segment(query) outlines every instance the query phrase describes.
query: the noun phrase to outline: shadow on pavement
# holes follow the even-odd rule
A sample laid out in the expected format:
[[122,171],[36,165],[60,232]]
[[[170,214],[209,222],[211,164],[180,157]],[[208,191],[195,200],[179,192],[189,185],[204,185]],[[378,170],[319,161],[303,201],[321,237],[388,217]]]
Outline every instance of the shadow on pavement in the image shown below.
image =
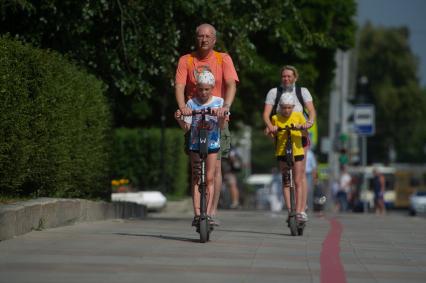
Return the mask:
[[142,220],[145,221],[160,221],[177,222],[175,221],[182,222],[186,222],[191,223],[192,219],[192,215],[191,217],[169,217],[156,216],[152,217],[148,217]]
[[199,243],[199,239],[192,239],[174,236],[161,235],[149,234],[139,234],[121,233],[114,233],[112,234],[126,236],[144,237],[157,238],[162,239],[179,241],[188,242],[195,242]]
[[258,234],[269,235],[286,236],[291,236],[291,234],[274,233],[264,232],[257,231],[243,230],[228,229],[224,229],[216,228],[218,232],[219,231],[230,232],[243,233]]

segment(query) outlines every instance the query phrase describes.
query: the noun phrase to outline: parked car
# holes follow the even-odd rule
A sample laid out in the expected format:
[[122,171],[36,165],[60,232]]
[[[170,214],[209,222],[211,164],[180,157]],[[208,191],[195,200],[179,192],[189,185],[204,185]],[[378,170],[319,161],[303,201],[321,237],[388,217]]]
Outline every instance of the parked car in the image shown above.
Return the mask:
[[417,215],[418,214],[426,214],[426,190],[420,190],[422,191],[417,191],[413,193],[410,197],[409,202],[410,203],[409,210],[409,214],[413,216]]

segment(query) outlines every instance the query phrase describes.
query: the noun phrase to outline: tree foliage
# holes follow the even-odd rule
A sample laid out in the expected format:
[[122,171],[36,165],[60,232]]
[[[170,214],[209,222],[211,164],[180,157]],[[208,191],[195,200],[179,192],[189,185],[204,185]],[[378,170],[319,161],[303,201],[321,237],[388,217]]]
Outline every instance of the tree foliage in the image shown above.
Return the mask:
[[0,195],[19,196],[93,197],[108,197],[108,191],[105,189],[108,185],[110,146],[110,112],[105,96],[105,87],[104,83],[73,64],[56,52],[37,49],[6,38],[0,37],[0,119]]
[[369,82],[366,91],[367,99],[376,106],[376,135],[370,139],[368,143],[371,161],[383,162],[388,160],[388,153],[391,147],[396,148],[398,162],[424,162],[425,158],[424,148],[426,139],[426,127],[424,121],[426,121],[426,95],[419,85],[417,58],[410,49],[409,40],[409,31],[406,27],[396,28],[390,28],[374,27],[369,23],[360,31],[359,76],[366,76]]
[[[352,18],[355,13],[355,1],[335,0],[244,0],[240,1],[168,0],[161,1],[147,0],[92,1],[88,0],[48,0],[42,1],[4,0],[0,6],[0,32],[10,34],[42,48],[55,49],[75,59],[108,84],[110,100],[114,109],[116,125],[133,126],[146,124],[160,125],[159,110],[163,108],[163,113],[171,113],[175,106],[173,91],[174,72],[179,55],[189,52],[193,47],[193,37],[196,25],[208,21],[217,27],[219,35],[217,48],[230,53],[238,70],[241,82],[233,112],[237,118],[254,125],[259,122],[259,115],[266,92],[279,82],[278,69],[285,64],[294,64],[302,71],[301,83],[311,88],[320,106],[329,90],[334,68],[334,51],[338,48],[348,49],[353,43],[355,25]],[[244,104],[243,99],[248,96],[260,103]],[[172,114],[166,118],[166,123],[171,122]]]
[[[137,188],[161,189],[165,194],[177,196],[182,196],[186,194],[189,187],[188,180],[188,157],[183,150],[184,146],[184,141],[181,129],[167,129],[165,133],[167,144],[163,153],[158,150],[158,146],[161,142],[161,132],[159,128],[151,129],[139,129],[117,128],[114,132],[114,140],[112,157],[114,161],[112,167],[113,178],[129,178],[132,185]],[[163,171],[157,170],[153,168],[161,164],[161,158],[164,158],[164,166]]]

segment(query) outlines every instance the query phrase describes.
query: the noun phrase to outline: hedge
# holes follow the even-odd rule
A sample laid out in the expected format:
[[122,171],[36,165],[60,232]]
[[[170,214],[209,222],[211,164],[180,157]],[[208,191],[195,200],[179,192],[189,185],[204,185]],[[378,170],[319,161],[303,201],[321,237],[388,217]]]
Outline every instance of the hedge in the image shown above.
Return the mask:
[[165,129],[164,156],[164,174],[161,170],[161,130],[157,128],[149,129],[137,129],[119,128],[115,130],[113,152],[112,156],[113,164],[112,169],[114,179],[128,178],[133,186],[139,190],[146,190],[150,189],[161,190],[167,194],[179,197],[187,194],[188,190],[188,157],[183,151],[184,146],[183,131],[179,129]]
[[110,130],[110,111],[104,94],[106,86],[100,81],[55,52],[40,50],[14,40],[2,37],[0,41],[0,96],[2,102],[0,106],[0,195],[17,196],[83,197],[95,198],[107,196],[109,186],[109,169],[110,147],[108,134]]

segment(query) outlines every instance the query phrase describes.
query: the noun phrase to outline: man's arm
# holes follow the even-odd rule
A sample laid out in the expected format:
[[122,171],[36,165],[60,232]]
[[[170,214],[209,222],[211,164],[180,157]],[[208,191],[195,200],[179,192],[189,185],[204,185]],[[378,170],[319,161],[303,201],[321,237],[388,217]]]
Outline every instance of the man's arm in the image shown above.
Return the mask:
[[230,107],[232,104],[234,100],[236,92],[236,82],[233,80],[229,80],[225,82],[226,88],[226,90],[224,102],[224,107]]
[[226,111],[230,111],[230,108],[234,100],[236,92],[236,84],[235,80],[229,80],[225,82],[226,90],[224,100],[224,104],[222,108],[218,109],[217,113],[218,117],[224,117]]
[[175,87],[175,95],[176,101],[178,105],[179,110],[185,115],[189,115],[191,114],[191,110],[186,106],[185,99],[184,90],[185,92],[185,85],[183,84],[176,84]]
[[179,59],[175,77],[175,96],[178,107],[181,112],[185,115],[190,115],[190,109],[186,106],[185,95],[185,90],[187,82],[188,69],[187,62],[187,56],[183,56],[179,58]]
[[175,87],[175,93],[176,101],[180,110],[185,107],[186,107],[185,98],[184,100],[184,95],[185,85],[183,84],[176,84]]
[[229,111],[232,104],[234,100],[236,93],[236,85],[239,80],[231,57],[227,53],[222,53],[223,59],[222,65],[223,73],[223,81],[225,85],[224,104],[222,108],[218,114],[223,115],[227,111]]

